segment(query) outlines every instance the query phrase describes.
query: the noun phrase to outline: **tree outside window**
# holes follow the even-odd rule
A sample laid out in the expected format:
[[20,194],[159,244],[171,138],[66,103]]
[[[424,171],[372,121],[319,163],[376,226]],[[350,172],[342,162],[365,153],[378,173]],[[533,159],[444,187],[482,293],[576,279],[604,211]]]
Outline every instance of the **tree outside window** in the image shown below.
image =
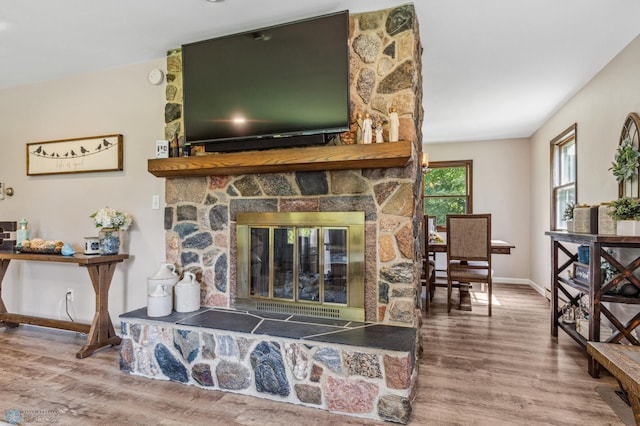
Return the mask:
[[563,219],[563,214],[566,208],[570,204],[575,204],[577,199],[577,124],[574,124],[551,141],[551,166],[552,172],[551,217],[551,226],[552,230],[567,230],[566,220]]
[[472,160],[463,160],[461,161],[430,162],[428,170],[423,179],[424,209],[424,215],[436,216],[436,226],[442,229],[446,226],[446,214],[463,214],[472,213]]

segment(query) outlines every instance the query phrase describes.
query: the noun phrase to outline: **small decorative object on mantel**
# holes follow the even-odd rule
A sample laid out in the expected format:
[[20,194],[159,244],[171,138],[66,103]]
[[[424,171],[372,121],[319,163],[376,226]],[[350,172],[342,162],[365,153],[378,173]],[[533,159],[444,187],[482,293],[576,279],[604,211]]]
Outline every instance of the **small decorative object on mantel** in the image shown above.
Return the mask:
[[127,230],[132,223],[132,219],[129,214],[106,207],[97,211],[90,216],[94,221],[96,227],[99,228],[99,251],[101,255],[118,254],[120,249],[120,230]]
[[358,144],[362,144],[363,142],[363,118],[362,113],[358,112],[356,115],[355,128],[356,126],[355,133],[355,143]]
[[399,119],[395,107],[390,108],[389,119],[390,124],[389,133],[389,142],[397,142],[399,139]]
[[168,158],[169,156],[169,142],[166,140],[156,140],[156,157],[154,158]]
[[375,142],[377,143],[381,143],[384,142],[383,135],[383,131],[381,123],[379,123],[376,125],[375,132],[376,138]]
[[369,113],[366,113],[363,122],[363,143],[366,144],[371,144],[372,142],[372,134],[373,130],[372,125],[372,120]]
[[574,233],[583,233],[598,234],[598,206],[592,206],[585,204],[580,205],[576,205],[574,209]]

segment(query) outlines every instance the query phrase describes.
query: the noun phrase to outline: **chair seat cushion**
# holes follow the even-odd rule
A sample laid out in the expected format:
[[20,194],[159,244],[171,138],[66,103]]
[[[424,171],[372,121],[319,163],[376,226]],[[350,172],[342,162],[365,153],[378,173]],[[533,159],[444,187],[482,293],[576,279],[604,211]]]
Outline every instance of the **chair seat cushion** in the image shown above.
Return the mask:
[[450,269],[449,274],[452,280],[456,281],[487,282],[489,278],[489,271],[486,269]]
[[488,262],[484,261],[466,261],[464,265],[461,261],[457,260],[453,260],[449,262],[452,265],[458,266],[458,265],[462,266],[467,265],[472,268],[477,268],[475,267],[482,268],[488,268]]

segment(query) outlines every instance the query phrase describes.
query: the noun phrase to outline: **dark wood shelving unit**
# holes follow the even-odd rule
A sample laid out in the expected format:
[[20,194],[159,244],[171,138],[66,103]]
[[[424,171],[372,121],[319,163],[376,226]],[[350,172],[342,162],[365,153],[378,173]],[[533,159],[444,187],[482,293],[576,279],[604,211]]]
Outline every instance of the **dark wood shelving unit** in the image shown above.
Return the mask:
[[[637,346],[640,342],[631,334],[640,323],[640,311],[630,320],[624,323],[600,302],[631,304],[640,304],[640,297],[629,297],[608,293],[616,283],[625,278],[640,288],[640,281],[633,276],[633,272],[640,267],[640,256],[630,263],[622,264],[614,255],[609,253],[610,248],[640,249],[640,237],[573,233],[561,231],[551,231],[544,234],[551,237],[551,255],[552,277],[551,300],[551,336],[558,337],[558,329],[563,330],[585,349],[588,341],[600,342],[600,320],[604,316],[617,328],[607,342],[618,343],[625,337]],[[575,324],[566,324],[561,322],[562,310],[559,297],[561,293],[569,299],[569,304],[576,306],[579,298],[570,294],[569,288],[589,296],[589,338],[585,339],[576,329]],[[574,245],[589,245],[590,256],[588,282],[580,281],[567,276],[565,271],[569,271],[573,264],[579,260]],[[607,259],[618,272],[611,280],[604,282],[600,259]],[[589,374],[598,378],[600,365],[587,353]]]
[[307,171],[318,171],[402,167],[406,166],[413,154],[413,144],[409,141],[401,141],[362,145],[332,145],[253,151],[248,151],[212,154],[208,155],[148,160],[148,171],[158,177],[186,177],[220,175],[234,175],[254,173],[265,173]]

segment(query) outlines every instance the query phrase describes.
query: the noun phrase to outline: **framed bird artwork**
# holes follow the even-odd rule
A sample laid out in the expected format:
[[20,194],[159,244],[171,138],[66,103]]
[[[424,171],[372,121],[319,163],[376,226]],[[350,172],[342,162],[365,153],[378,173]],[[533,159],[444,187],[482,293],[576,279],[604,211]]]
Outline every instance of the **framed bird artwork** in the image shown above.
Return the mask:
[[119,171],[123,170],[123,137],[120,133],[83,138],[27,143],[26,148],[27,163],[27,176],[55,174]]

